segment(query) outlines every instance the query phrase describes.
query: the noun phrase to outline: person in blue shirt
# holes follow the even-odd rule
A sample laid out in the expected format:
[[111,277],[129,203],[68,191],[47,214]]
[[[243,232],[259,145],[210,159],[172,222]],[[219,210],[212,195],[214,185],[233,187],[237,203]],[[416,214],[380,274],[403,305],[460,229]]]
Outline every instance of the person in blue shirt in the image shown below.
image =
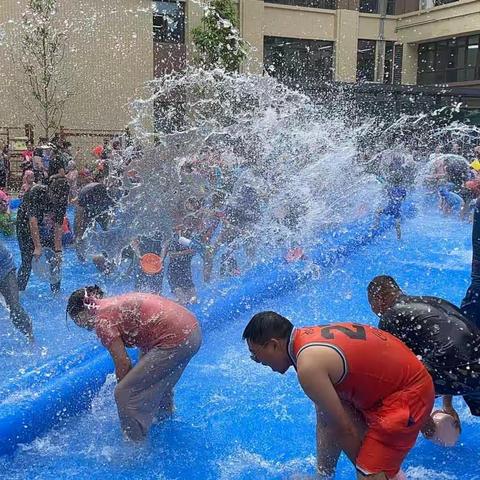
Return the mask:
[[34,339],[31,319],[20,303],[18,286],[17,282],[15,265],[11,253],[1,241],[0,244],[0,293],[4,298],[6,304],[10,311],[10,317],[13,324],[19,331],[25,335],[31,343]]
[[401,208],[402,204],[406,197],[407,193],[406,189],[402,186],[388,186],[385,191],[386,192],[387,202],[386,206],[377,213],[376,227],[378,227],[379,221],[382,216],[394,218],[396,232],[398,240],[402,239],[401,238]]
[[451,186],[449,184],[439,187],[438,191],[441,202],[440,207],[443,212],[447,214],[453,213],[457,213],[459,214],[463,207],[464,201],[461,196],[451,190]]

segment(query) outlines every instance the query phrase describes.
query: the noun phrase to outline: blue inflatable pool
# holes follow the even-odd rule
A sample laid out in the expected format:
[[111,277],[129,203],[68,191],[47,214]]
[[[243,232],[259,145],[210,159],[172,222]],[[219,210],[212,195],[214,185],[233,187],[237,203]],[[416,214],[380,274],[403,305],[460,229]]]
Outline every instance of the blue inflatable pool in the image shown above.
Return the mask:
[[[113,398],[114,378],[103,379],[112,368],[108,357],[85,332],[64,325],[62,314],[65,299],[58,299],[53,306],[47,303],[48,293],[35,284],[25,301],[31,305],[43,298],[50,317],[55,316],[58,351],[53,344],[44,356],[51,360],[25,369],[29,377],[18,371],[33,362],[29,356],[12,352],[20,345],[11,340],[1,352],[6,358],[11,350],[15,365],[2,385],[1,424],[2,450],[11,454],[3,456],[0,466],[9,478],[101,478],[170,479],[187,478],[210,479],[283,479],[296,474],[313,472],[315,419],[312,405],[301,392],[293,372],[280,376],[251,361],[240,335],[252,312],[266,308],[277,310],[299,325],[350,320],[368,323],[377,322],[366,302],[365,287],[375,274],[392,274],[408,292],[443,296],[455,302],[460,300],[469,281],[470,243],[469,225],[428,212],[404,224],[404,240],[398,243],[393,232],[384,229],[372,233],[370,219],[362,221],[340,233],[327,235],[310,253],[310,258],[323,266],[320,278],[316,279],[299,263],[292,266],[279,262],[273,265],[261,265],[241,279],[218,287],[216,294],[204,292],[204,301],[197,311],[205,332],[204,345],[182,378],[176,396],[177,411],[174,418],[154,428],[148,443],[139,449],[121,441]],[[476,478],[480,473],[478,460],[473,461],[480,445],[480,430],[477,420],[470,417],[463,405],[459,403],[464,428],[460,445],[449,450],[436,447],[421,438],[405,464],[410,478],[425,479]],[[343,458],[336,478],[348,480],[353,477],[353,469]],[[84,283],[94,272],[86,272],[72,284],[70,275],[68,288]],[[45,325],[39,328],[45,340],[55,330]],[[71,275],[77,272],[78,266],[70,260]],[[123,289],[125,285],[111,285],[110,290]]]

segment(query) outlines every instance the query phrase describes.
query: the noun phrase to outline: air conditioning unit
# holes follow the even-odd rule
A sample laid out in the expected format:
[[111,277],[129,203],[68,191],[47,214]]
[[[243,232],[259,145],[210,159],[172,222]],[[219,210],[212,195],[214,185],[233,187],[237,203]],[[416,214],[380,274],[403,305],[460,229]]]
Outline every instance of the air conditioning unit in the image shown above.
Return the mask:
[[419,2],[419,6],[420,10],[429,9],[435,6],[435,4],[434,0],[420,0]]

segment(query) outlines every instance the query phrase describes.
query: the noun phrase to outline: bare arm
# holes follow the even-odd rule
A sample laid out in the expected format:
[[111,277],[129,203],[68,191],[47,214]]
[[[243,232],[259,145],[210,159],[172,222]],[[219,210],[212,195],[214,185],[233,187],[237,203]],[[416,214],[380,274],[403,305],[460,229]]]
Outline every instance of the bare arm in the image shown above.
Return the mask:
[[341,448],[336,439],[333,431],[329,426],[324,413],[316,406],[317,421],[316,428],[317,465],[317,470],[320,475],[333,478],[338,460],[341,452]]
[[62,241],[63,231],[62,224],[55,224],[54,231],[54,246],[55,252],[61,252],[62,250]]
[[116,338],[113,342],[108,349],[113,359],[115,367],[115,371],[117,380],[119,383],[128,373],[132,369],[130,357],[127,354],[125,346],[123,342],[120,338]]
[[338,353],[326,347],[311,347],[303,352],[298,359],[298,377],[304,391],[324,415],[327,420],[329,427],[334,434],[339,447],[345,452],[354,465],[361,447],[362,440],[359,432],[342,403],[334,387],[333,381],[340,377],[343,370],[343,364]]
[[85,213],[84,208],[78,205],[77,205],[75,209],[74,228],[74,233],[76,238],[80,239],[82,236],[84,232],[85,228]]
[[453,409],[453,403],[452,405],[453,396],[451,395],[444,395],[443,398],[443,408],[447,410],[449,409]]
[[443,411],[448,414],[452,416],[455,420],[457,426],[460,430],[461,432],[461,422],[459,416],[452,403],[453,397],[452,395],[444,395],[443,398]]
[[29,217],[29,224],[31,236],[34,246],[35,250],[38,255],[40,255],[41,250],[40,231],[39,233],[38,219],[35,217]]

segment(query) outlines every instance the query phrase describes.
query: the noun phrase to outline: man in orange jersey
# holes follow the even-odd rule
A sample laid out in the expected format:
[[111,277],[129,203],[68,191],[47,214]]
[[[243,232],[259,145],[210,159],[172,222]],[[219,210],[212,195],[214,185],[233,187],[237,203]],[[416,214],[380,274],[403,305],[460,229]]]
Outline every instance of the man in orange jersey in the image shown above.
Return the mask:
[[283,374],[292,366],[296,369],[301,386],[309,398],[315,403],[317,414],[317,467],[320,474],[330,476],[334,474],[337,461],[342,450],[357,468],[357,479],[381,480],[402,478],[401,463],[414,445],[420,429],[429,417],[434,401],[434,389],[432,380],[426,369],[413,353],[398,339],[387,333],[370,326],[351,323],[341,323],[301,328],[295,328],[289,320],[274,312],[267,311],[255,314],[243,332],[243,338],[247,343],[253,360]]

